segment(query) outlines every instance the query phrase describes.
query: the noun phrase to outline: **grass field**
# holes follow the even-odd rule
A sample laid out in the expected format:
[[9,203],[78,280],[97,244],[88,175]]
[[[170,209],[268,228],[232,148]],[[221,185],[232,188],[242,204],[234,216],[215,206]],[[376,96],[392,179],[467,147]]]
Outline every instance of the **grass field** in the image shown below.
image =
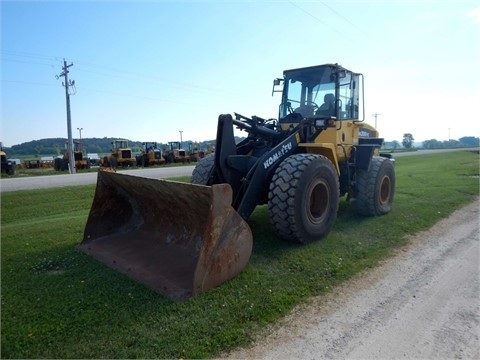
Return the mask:
[[81,240],[94,192],[94,185],[86,186],[3,193],[1,199],[1,358],[205,358],[247,343],[267,325],[282,317],[294,306],[312,296],[323,293],[362,270],[374,266],[406,242],[407,235],[426,228],[479,195],[479,154],[458,151],[444,154],[402,157],[396,160],[397,188],[392,212],[382,217],[366,218],[354,215],[345,200],[341,201],[337,222],[332,232],[323,240],[304,247],[280,241],[271,234],[266,206],[256,208],[249,221],[254,237],[254,250],[249,264],[239,276],[219,287],[183,303],[174,303],[74,249]]

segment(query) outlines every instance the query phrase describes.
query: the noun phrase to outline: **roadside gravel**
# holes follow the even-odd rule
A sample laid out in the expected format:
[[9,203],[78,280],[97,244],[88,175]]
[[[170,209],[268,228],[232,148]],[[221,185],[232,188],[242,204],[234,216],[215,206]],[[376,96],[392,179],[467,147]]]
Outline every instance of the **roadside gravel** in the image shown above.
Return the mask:
[[273,327],[250,348],[236,350],[221,357],[229,359],[456,359],[480,359],[479,335],[480,331],[479,270],[480,253],[479,238],[479,203],[478,198],[475,202],[455,212],[448,218],[441,221],[429,230],[418,234],[410,239],[409,245],[397,251],[396,255],[375,268],[364,272],[326,295],[314,298],[309,303],[297,307],[285,318]]

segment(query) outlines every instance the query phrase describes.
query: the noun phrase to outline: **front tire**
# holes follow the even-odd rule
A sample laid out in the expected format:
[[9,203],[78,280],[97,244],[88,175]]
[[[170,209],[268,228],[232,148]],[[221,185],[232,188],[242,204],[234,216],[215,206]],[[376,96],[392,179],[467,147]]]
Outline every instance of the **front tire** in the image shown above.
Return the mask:
[[331,161],[326,156],[311,154],[295,154],[284,160],[277,168],[272,178],[268,198],[268,205],[271,225],[278,236],[289,241],[305,244],[318,240],[327,235],[335,223],[339,204],[339,181],[337,173]]
[[113,167],[111,168],[116,169],[118,165],[118,162],[116,157],[112,156],[111,156],[109,160],[110,167]]
[[374,216],[383,215],[391,211],[394,196],[395,186],[395,172],[393,163],[389,158],[377,157],[372,157],[369,170],[357,170],[356,177],[355,195],[352,201],[354,211],[358,214],[366,216]]
[[211,153],[206,156],[198,161],[192,173],[191,184],[208,185],[213,167],[214,167],[215,158],[215,154]]

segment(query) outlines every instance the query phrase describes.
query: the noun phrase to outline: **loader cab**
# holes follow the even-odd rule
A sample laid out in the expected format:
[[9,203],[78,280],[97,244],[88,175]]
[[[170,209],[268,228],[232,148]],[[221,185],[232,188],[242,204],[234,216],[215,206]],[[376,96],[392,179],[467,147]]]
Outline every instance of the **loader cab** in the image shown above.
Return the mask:
[[363,75],[354,73],[337,65],[328,64],[284,71],[284,78],[274,80],[274,88],[283,81],[282,99],[279,110],[279,123],[293,123],[298,122],[305,118],[330,118],[336,120],[355,120],[360,121],[364,120],[363,101]]
[[117,149],[124,149],[129,147],[128,144],[128,140],[124,139],[120,139],[112,141],[112,151],[116,150]]

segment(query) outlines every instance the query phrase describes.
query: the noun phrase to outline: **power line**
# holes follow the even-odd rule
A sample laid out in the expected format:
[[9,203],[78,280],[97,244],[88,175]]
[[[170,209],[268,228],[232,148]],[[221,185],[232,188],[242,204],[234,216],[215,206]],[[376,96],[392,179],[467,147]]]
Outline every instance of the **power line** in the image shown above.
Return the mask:
[[326,27],[330,28],[333,31],[350,41],[353,42],[354,40],[350,38],[343,33],[341,32],[329,25],[327,23],[320,19],[316,16],[291,1],[289,1],[289,3],[298,9],[311,17]]
[[[98,75],[123,79],[131,81],[147,83],[151,84],[168,83],[169,87],[181,89],[189,91],[204,92],[211,92],[234,96],[240,96],[240,94],[229,92],[224,89],[217,89],[203,86],[199,86],[188,83],[181,82],[156,76],[151,74],[145,74],[114,68],[107,66],[92,63],[76,59],[65,59],[69,61],[75,61],[77,72],[92,73]],[[19,57],[20,59],[2,59],[2,61],[6,61],[18,63],[26,63],[42,65],[53,67],[54,66],[53,62],[58,62],[59,58],[55,56],[15,51],[1,50],[0,54],[7,56]],[[23,58],[29,59],[52,60],[51,64],[35,62],[22,59]],[[88,70],[89,67],[95,70]]]
[[8,59],[2,58],[2,62],[11,62],[25,64],[42,65],[50,67],[54,67],[55,66],[51,63],[44,63],[31,61],[21,60]]
[[322,1],[319,1],[322,5],[326,7],[332,12],[339,17],[356,29],[363,33],[365,35],[370,38],[371,36],[361,28],[355,24],[343,15],[334,9],[329,5]]
[[[118,92],[110,91],[88,88],[82,86],[81,89],[83,93],[91,92],[96,93],[101,93],[116,96],[126,97],[158,102],[176,104],[188,106],[197,106],[202,105],[198,103],[177,101],[175,100],[170,100],[163,98],[151,96],[146,96],[130,94]],[[12,80],[1,79],[1,83],[15,83],[28,85],[39,86],[45,86],[52,87],[56,85],[46,83],[34,82],[30,81]],[[75,92],[72,91],[71,95],[74,95]],[[76,84],[74,84],[74,85],[76,89]]]
[[27,81],[15,80],[1,79],[1,82],[10,83],[16,83],[29,85],[44,86],[57,86],[55,85],[46,83],[36,82]]
[[[373,36],[357,25],[342,14],[329,5],[323,1],[319,0],[318,2],[324,6],[338,17],[340,18],[352,26],[357,32],[355,35],[356,39],[354,41],[343,33],[330,26],[326,23],[304,9],[297,5],[291,1],[289,1],[291,5],[296,7],[313,18],[350,41],[354,43],[358,43],[360,39],[358,39],[360,34],[364,36],[368,40],[369,40],[371,45],[375,46],[375,40]],[[387,59],[382,51],[377,54],[377,58],[381,57],[386,61]],[[377,51],[377,47],[375,47],[375,51]]]
[[12,56],[23,57],[36,59],[49,60],[53,60],[57,61],[61,59],[60,57],[56,56],[46,55],[34,53],[24,52],[20,51],[4,50],[0,50],[0,53],[5,55]]

